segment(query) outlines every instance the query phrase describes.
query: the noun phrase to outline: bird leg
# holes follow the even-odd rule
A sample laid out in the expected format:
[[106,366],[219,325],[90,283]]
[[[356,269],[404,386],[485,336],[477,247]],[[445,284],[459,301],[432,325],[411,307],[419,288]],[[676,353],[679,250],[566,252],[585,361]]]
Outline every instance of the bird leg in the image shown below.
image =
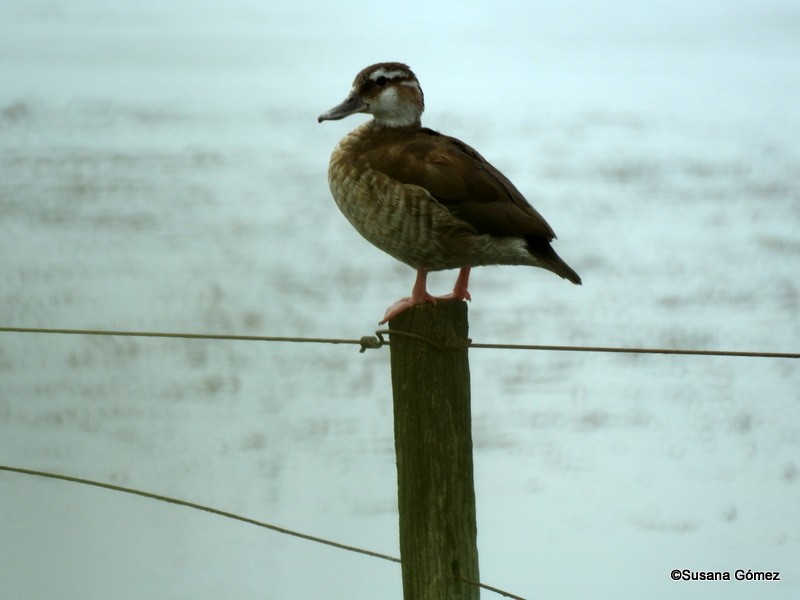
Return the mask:
[[435,297],[436,300],[466,300],[470,301],[471,297],[468,291],[468,284],[471,267],[464,267],[460,269],[452,293],[442,296]]
[[384,317],[380,324],[384,324],[390,320],[413,306],[426,302],[430,302],[435,304],[437,300],[472,300],[468,290],[468,284],[470,272],[470,267],[465,267],[460,270],[453,289],[452,293],[443,296],[433,297],[427,292],[426,283],[428,271],[422,270],[418,270],[411,296],[403,298],[397,301],[388,308]]
[[417,272],[415,283],[412,289],[412,295],[401,299],[392,304],[387,310],[380,324],[384,324],[390,320],[413,306],[427,302],[435,303],[436,299],[427,292],[426,283],[428,271],[419,269]]

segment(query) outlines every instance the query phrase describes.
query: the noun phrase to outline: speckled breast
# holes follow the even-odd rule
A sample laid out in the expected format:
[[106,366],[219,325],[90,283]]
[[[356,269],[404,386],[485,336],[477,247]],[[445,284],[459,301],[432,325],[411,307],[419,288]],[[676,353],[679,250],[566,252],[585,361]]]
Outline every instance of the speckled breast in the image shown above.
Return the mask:
[[443,235],[445,229],[453,226],[453,219],[447,210],[432,199],[424,189],[414,186],[404,185],[372,169],[357,158],[357,130],[342,140],[332,155],[328,175],[331,192],[340,210],[357,231],[372,244],[415,269],[436,270],[459,267],[463,260],[448,241],[449,236]]

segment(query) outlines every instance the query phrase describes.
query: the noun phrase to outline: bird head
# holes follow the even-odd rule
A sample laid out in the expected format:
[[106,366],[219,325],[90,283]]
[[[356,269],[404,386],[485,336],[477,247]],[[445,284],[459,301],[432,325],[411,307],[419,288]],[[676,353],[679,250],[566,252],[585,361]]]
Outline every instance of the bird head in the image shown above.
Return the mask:
[[374,64],[362,70],[355,78],[350,92],[344,101],[318,117],[318,122],[329,120],[338,120],[357,113],[370,113],[379,125],[391,127],[419,126],[421,115],[424,109],[424,96],[416,77],[409,67],[401,63],[390,62]]

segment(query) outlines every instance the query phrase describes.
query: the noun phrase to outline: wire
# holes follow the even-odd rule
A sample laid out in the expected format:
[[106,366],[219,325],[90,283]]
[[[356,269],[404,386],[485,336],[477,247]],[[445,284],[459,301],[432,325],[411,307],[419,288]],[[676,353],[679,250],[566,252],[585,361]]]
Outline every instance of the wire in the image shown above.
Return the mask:
[[472,580],[459,575],[454,576],[460,580],[471,585],[476,586],[512,599],[513,600],[526,600],[522,597],[502,590],[489,585],[478,582]]
[[36,476],[92,486],[139,496],[194,509],[268,529],[284,534],[358,553],[394,562],[400,563],[400,559],[395,557],[313,536],[217,509],[191,502],[139,490],[101,482],[52,473],[0,465],[0,470],[5,471]]
[[9,327],[0,327],[0,332],[17,333],[52,334],[75,335],[102,336],[145,337],[214,340],[277,342],[331,344],[361,344],[360,340],[324,338],[288,337],[266,336],[219,334],[189,333],[177,333],[134,331],[77,329],[35,328]]
[[[106,483],[59,474],[15,467],[0,465],[0,470],[14,473],[41,477],[96,487],[138,496],[203,511],[219,516],[264,528],[280,533],[345,550],[400,564],[402,559],[396,557],[306,534],[203,505],[158,494]],[[456,575],[454,576],[464,582],[499,594],[517,600],[526,600],[521,597],[497,588]]]
[[311,337],[290,337],[193,333],[176,333],[110,330],[39,328],[0,327],[0,332],[11,333],[52,334],[106,336],[146,337],[212,340],[302,343],[359,345],[362,353],[367,349],[375,349],[391,344],[382,335],[402,336],[422,341],[440,349],[450,350],[467,348],[479,349],[611,353],[677,355],[796,359],[800,358],[800,353],[690,349],[676,349],[636,347],[589,346],[510,344],[494,343],[476,343],[469,339],[438,341],[428,339],[418,335],[396,330],[388,329],[377,330],[374,336],[364,336],[359,339],[323,338]]
[[573,352],[612,353],[645,354],[680,355],[707,356],[734,357],[767,358],[781,358],[796,359],[800,358],[800,353],[790,353],[747,351],[709,350],[687,349],[676,349],[628,347],[578,346],[537,345],[488,344],[470,344],[470,348],[530,350],[539,350]]
[[5,471],[59,480],[106,489],[138,496],[199,510],[230,519],[246,523],[310,541],[394,562],[400,563],[400,559],[392,556],[344,544],[291,530],[274,525],[195,503],[139,490],[101,482],[64,475],[15,467],[0,465],[0,471]]

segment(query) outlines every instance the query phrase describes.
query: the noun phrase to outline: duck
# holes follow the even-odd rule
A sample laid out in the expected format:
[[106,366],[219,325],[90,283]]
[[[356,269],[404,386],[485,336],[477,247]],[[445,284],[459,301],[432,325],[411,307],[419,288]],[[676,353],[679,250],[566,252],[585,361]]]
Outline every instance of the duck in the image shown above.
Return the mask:
[[[331,154],[328,171],[328,184],[336,205],[354,228],[370,243],[417,271],[411,294],[390,305],[380,323],[384,324],[407,310],[420,304],[451,300],[472,300],[468,288],[472,268],[490,265],[522,265],[543,268],[579,286],[582,278],[554,251],[551,245],[556,233],[511,181],[470,146],[458,139],[422,126],[421,117],[425,107],[423,90],[413,70],[401,62],[382,62],[366,67],[357,74],[345,100],[317,117],[319,122],[339,120],[361,112],[373,116],[341,139]],[[433,297],[427,290],[428,272],[459,269],[452,293]]]

